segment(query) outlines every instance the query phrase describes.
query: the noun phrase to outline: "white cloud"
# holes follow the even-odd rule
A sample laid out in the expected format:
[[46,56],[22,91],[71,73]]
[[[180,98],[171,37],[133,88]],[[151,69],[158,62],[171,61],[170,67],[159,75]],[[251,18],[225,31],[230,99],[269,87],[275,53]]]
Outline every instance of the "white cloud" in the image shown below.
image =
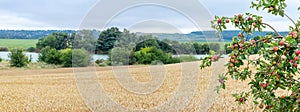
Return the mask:
[[0,29],[13,29],[13,30],[17,29],[21,30],[22,29],[54,29],[59,29],[58,27],[52,26],[46,23],[38,21],[25,17],[23,17],[17,14],[12,12],[6,11],[1,10],[0,13],[1,13],[0,18]]
[[[24,1],[20,0],[0,0],[0,29],[73,29],[77,29],[80,25],[85,16],[89,11],[92,6],[100,6],[102,5],[93,5],[99,0],[45,0],[41,1],[33,0],[28,0]],[[111,22],[110,26],[127,27],[139,22],[152,19],[167,21],[166,23],[176,26],[176,28],[185,33],[197,30],[193,24],[182,15],[171,12],[167,9],[157,8],[139,8],[141,9],[132,10],[120,15]],[[196,5],[187,1],[181,2],[174,2],[173,5],[176,5],[187,11],[191,15],[198,15],[195,20],[207,23],[199,27],[203,29],[207,29],[210,27],[209,22],[214,15],[225,16],[231,16],[238,13],[253,12],[248,8],[252,0],[198,0],[211,13],[210,17],[203,17],[202,10],[193,10],[191,7]],[[125,0],[119,1],[117,5],[115,0],[100,0],[100,2],[106,2],[110,4],[98,9],[105,9],[101,10],[95,11],[95,18],[93,18],[89,21],[106,23],[106,16],[115,11],[113,8],[123,4],[127,4]],[[263,13],[258,14],[265,16],[264,20],[272,25],[279,30],[286,30],[291,23],[285,18],[275,17],[269,14]],[[286,13],[290,15],[293,19],[297,19],[300,15],[299,11],[296,11],[298,5],[300,6],[299,0],[287,0],[288,7]],[[99,26],[97,23],[93,23],[91,25]],[[161,0],[152,0],[158,2]],[[130,0],[132,3],[134,0]]]
[[49,27],[49,25],[45,24],[45,23],[32,20],[25,17],[22,17],[18,15],[11,12],[4,11],[0,11],[1,15],[0,16],[0,29],[24,29],[38,27],[44,26],[45,27]]

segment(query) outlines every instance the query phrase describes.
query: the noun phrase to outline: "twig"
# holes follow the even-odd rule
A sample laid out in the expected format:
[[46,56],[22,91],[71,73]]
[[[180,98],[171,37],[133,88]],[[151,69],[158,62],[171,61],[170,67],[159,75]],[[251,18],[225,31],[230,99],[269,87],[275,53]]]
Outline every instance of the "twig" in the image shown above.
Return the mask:
[[276,28],[274,28],[270,25],[266,23],[261,23],[264,25],[266,25],[272,29],[278,36],[282,37],[284,36],[280,35],[278,31],[276,30],[274,29]]
[[295,21],[291,18],[285,13],[283,14],[286,16],[296,27],[296,25]]

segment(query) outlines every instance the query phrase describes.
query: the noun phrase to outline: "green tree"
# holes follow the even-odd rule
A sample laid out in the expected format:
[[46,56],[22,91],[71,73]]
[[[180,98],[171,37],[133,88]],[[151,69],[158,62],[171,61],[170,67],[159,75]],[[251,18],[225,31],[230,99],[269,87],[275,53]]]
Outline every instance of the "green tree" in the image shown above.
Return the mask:
[[183,42],[185,43],[176,43],[172,44],[172,48],[176,51],[177,54],[196,54],[196,51],[194,47],[193,43],[187,42]]
[[150,47],[148,47],[141,49],[141,50],[134,53],[134,57],[139,64],[150,64],[155,61],[160,61],[165,64],[178,63],[180,62],[180,59],[176,58],[173,58],[171,54],[169,53],[165,53],[160,49],[159,49],[154,46]]
[[170,53],[175,54],[176,51],[169,45],[166,43],[156,39],[149,39],[144,41],[143,41],[137,44],[135,48],[135,51],[138,51],[142,49],[142,48],[149,47],[155,47],[162,50],[162,51],[166,53]]
[[47,46],[49,46],[51,48],[57,48],[57,40],[55,36],[53,35],[48,35],[48,36],[42,39],[39,39],[37,45],[36,43],[37,48],[41,49]]
[[72,67],[72,50],[70,49],[63,49],[65,50],[61,50],[59,51],[61,55],[61,57],[59,58],[61,62],[63,67]]
[[60,59],[61,55],[60,52],[53,48],[51,48],[48,46],[44,48],[43,48],[40,53],[39,56],[39,61],[44,62],[48,64],[53,64],[58,65],[62,63],[62,61]]
[[113,48],[109,54],[109,58],[110,64],[114,66],[115,65],[130,65],[134,63],[135,63],[135,61],[131,61],[129,60],[133,60],[133,56],[130,56],[130,53],[131,51],[125,48],[118,47],[114,47],[116,48]]
[[94,30],[81,30],[77,32],[75,38],[73,42],[73,49],[84,49],[90,52],[90,53],[94,53],[95,51],[97,38],[96,37],[98,36],[96,36],[98,32]]
[[23,49],[13,49],[10,54],[8,54],[9,59],[10,57],[10,66],[15,67],[22,67],[27,66],[28,62],[28,57],[24,54],[23,53]]
[[72,50],[72,66],[75,67],[85,67],[89,65],[90,63],[91,58],[89,52],[84,49],[76,49]]
[[96,48],[96,52],[99,53],[108,53],[108,51],[112,49],[114,46],[116,41],[120,36],[122,33],[117,27],[113,27],[111,28],[110,28],[101,32],[97,41]]
[[72,46],[72,42],[74,38],[73,36],[68,34],[69,33],[63,33],[59,32],[61,33],[53,33],[45,37],[46,38],[39,39],[37,44],[36,45],[37,48],[41,49],[46,47],[47,46],[51,47],[52,48],[56,48],[54,49],[59,50],[69,48]]
[[[148,37],[142,36],[138,36],[134,33],[131,33],[129,30],[125,29],[124,30],[121,34],[119,38],[116,40],[115,47],[126,48],[128,50],[134,50],[134,49],[136,45],[137,44],[147,38]],[[151,36],[150,38],[152,38]]]
[[210,43],[209,46],[210,50],[212,50],[216,52],[218,52],[222,49],[221,48],[219,43]]

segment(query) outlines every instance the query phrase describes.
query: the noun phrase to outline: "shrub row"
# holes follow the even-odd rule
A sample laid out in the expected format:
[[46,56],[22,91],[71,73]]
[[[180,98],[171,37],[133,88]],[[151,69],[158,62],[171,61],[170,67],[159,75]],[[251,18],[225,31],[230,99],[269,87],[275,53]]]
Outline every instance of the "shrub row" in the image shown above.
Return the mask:
[[[24,50],[28,51],[26,52],[38,52],[36,48],[34,47],[30,47]],[[9,48],[7,47],[0,47],[0,51],[9,51]]]
[[42,62],[44,62],[48,64],[62,65],[64,67],[84,67],[89,65],[90,60],[90,56],[88,52],[86,50],[82,49],[75,49],[73,50],[69,49],[57,50],[53,48],[51,48],[47,46],[40,51],[39,58],[38,60]]

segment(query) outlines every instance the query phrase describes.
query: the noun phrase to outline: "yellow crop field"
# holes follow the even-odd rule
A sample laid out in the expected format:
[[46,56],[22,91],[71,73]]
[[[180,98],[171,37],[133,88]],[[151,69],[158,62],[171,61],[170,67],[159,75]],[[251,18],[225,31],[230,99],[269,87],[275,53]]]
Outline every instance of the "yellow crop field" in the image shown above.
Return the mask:
[[[117,104],[130,111],[133,110],[144,110],[151,109],[154,111],[168,111],[173,109],[177,110],[177,107],[154,109],[160,106],[164,106],[165,103],[171,100],[175,100],[175,103],[181,104],[188,103],[180,111],[194,112],[203,111],[219,112],[238,111],[260,111],[249,101],[244,105],[238,105],[234,100],[232,94],[240,91],[249,89],[246,82],[233,81],[229,80],[226,91],[222,90],[220,94],[216,94],[211,86],[217,81],[210,81],[215,78],[218,69],[209,68],[196,71],[192,71],[182,70],[190,64],[173,64],[171,65],[164,65],[166,76],[161,86],[151,93],[147,94],[136,94],[125,89],[115,77],[114,67],[97,67],[96,69],[99,83],[102,84],[103,89],[108,97]],[[75,78],[72,68],[61,68],[57,69],[6,69],[0,71],[0,112],[9,111],[32,111],[43,112],[41,111],[79,112],[92,111],[86,103],[76,85],[76,80],[81,80]],[[155,76],[155,72],[160,72],[151,70],[151,66],[141,65],[129,66],[129,70],[133,79],[139,82],[148,82]],[[182,82],[195,80],[191,78],[183,78],[183,75],[188,75],[195,72],[198,73],[197,77],[198,81],[194,83],[197,87],[191,92],[189,86],[183,86],[183,92],[178,96],[193,93],[188,99],[180,99],[181,97],[177,99],[173,99],[173,96],[180,91],[179,87],[182,86]],[[118,107],[113,107],[106,104],[98,104],[101,105],[108,105],[98,110],[107,111],[119,111]],[[191,67],[199,68],[199,62],[194,62]]]

